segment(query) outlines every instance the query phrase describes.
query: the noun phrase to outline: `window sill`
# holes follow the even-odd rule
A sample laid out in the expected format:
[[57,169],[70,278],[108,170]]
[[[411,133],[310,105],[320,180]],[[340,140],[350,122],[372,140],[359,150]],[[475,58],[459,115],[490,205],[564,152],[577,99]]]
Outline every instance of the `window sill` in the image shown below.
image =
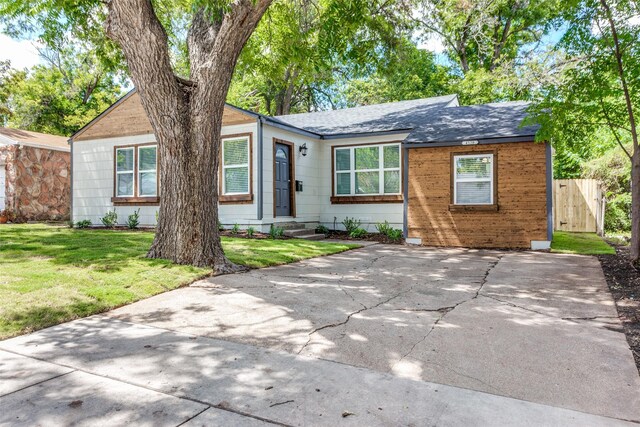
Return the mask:
[[497,204],[487,205],[461,205],[449,204],[449,211],[454,212],[482,211],[492,211],[496,212],[499,210],[499,206]]
[[332,196],[330,200],[332,204],[367,204],[390,203],[403,203],[403,195],[364,195],[362,196]]
[[218,199],[219,204],[253,204],[253,194],[241,194],[239,195],[220,195]]
[[112,203],[116,206],[141,205],[159,205],[159,197],[155,197],[112,197],[111,199]]

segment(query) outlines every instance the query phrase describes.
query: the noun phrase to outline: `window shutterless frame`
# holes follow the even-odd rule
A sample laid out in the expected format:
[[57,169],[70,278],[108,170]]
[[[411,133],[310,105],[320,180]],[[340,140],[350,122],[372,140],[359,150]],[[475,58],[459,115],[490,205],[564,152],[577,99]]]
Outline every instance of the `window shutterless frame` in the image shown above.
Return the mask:
[[[332,146],[332,192],[331,203],[389,203],[402,202],[402,151],[400,142],[395,142],[391,143],[380,143],[338,146]],[[356,169],[356,149],[376,148],[378,151],[378,163],[376,168]],[[358,193],[356,186],[356,177],[358,173],[378,173],[378,187],[376,192],[364,193]],[[396,192],[385,192],[385,172],[398,172],[398,187]],[[398,153],[398,161],[397,165],[389,166],[385,167],[384,160],[385,147],[397,147]],[[338,170],[338,157],[341,150],[345,151],[349,153],[349,169]],[[350,184],[349,193],[338,193],[338,186],[340,181],[339,176],[349,175]]]
[[[227,205],[228,204],[253,204],[253,135],[250,131],[246,133],[221,135],[221,140],[219,156],[218,181],[219,196],[218,199],[219,204]],[[248,138],[249,155],[248,159],[249,163],[249,192],[242,194],[224,194],[224,159],[223,146],[224,140],[231,140],[240,139],[243,138]]]
[[[114,206],[139,205],[158,205],[159,201],[159,154],[156,142],[153,143],[135,144],[114,147],[114,156],[113,165],[114,171],[113,178],[114,182],[112,202]],[[154,196],[139,196],[139,167],[138,162],[139,156],[138,152],[140,148],[155,147],[156,151],[156,191]],[[133,193],[126,195],[118,195],[118,176],[119,172],[124,173],[133,173]],[[129,150],[133,151],[133,171],[119,171],[117,166],[118,152]]]
[[[125,148],[116,148],[115,152],[114,165],[115,172],[114,195],[116,197],[134,197],[135,193],[135,178],[136,180],[135,167],[136,159],[134,147],[129,147]],[[125,193],[119,193],[120,189],[119,181],[121,177],[131,175],[131,192]],[[118,165],[119,162],[118,159],[120,155],[123,155],[129,152],[131,153],[131,169],[120,169]]]
[[[450,189],[451,199],[449,207],[449,211],[471,211],[475,210],[482,211],[498,211],[498,205],[497,182],[498,177],[497,168],[497,153],[494,149],[490,151],[466,152],[451,152],[451,176]],[[490,182],[490,191],[491,203],[461,204],[457,203],[457,182]],[[489,178],[462,178],[458,179],[457,175],[456,160],[460,158],[478,158],[481,157],[490,157],[491,161],[491,172]]]
[[[157,197],[158,193],[158,176],[157,172],[158,166],[157,145],[148,145],[144,146],[137,146],[137,157],[136,159],[138,171],[137,176],[137,183],[136,188],[138,197]],[[153,194],[141,194],[142,182],[142,175],[145,173],[155,173],[156,177],[156,186],[155,190]],[[151,148],[155,149],[155,164],[153,169],[142,169],[141,161],[141,157],[140,150],[150,149]]]
[[[222,152],[221,164],[222,172],[222,195],[241,195],[250,194],[251,190],[251,181],[250,177],[251,173],[251,162],[250,158],[251,154],[250,145],[250,140],[248,136],[240,136],[236,137],[231,137],[222,139],[222,144],[221,148]],[[242,140],[246,143],[246,155],[247,161],[244,163],[225,165],[225,147],[227,142],[234,141],[239,141]],[[226,171],[230,169],[244,169],[247,168],[247,186],[246,191],[232,192],[228,192],[226,188]]]

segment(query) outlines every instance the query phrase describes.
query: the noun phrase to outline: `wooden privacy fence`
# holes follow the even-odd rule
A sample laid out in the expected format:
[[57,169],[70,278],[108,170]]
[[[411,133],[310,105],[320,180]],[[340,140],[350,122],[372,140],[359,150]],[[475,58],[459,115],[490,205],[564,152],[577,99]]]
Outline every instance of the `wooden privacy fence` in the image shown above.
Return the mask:
[[599,234],[603,234],[605,205],[605,201],[601,187],[598,181],[593,179],[561,179],[554,180],[553,195],[554,223],[554,229],[561,231],[584,232],[595,232]]

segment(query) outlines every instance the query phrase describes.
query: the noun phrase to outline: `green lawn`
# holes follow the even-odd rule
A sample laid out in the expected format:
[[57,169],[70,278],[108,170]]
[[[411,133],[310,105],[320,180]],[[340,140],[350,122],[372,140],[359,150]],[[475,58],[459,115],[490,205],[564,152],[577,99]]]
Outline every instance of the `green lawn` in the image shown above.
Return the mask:
[[552,252],[563,253],[581,254],[586,255],[615,254],[615,249],[607,244],[601,237],[594,233],[555,232],[551,246]]
[[[0,339],[32,331],[73,319],[97,313],[188,284],[211,273],[209,269],[177,265],[165,260],[148,259],[143,257],[153,241],[153,233],[100,230],[80,230],[56,226],[25,224],[25,225],[0,225]],[[233,262],[251,267],[260,267],[283,264],[303,259],[345,251],[358,245],[315,242],[303,240],[251,240],[236,238],[222,238],[226,254]]]

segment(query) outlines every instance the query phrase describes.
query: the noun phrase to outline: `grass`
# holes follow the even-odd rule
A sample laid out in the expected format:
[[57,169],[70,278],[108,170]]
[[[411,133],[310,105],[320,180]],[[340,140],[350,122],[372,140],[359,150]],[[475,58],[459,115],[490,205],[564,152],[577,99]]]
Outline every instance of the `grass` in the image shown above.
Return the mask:
[[615,254],[615,249],[606,243],[601,237],[594,233],[555,232],[551,246],[552,252],[588,255]]
[[[104,311],[188,284],[210,274],[212,270],[174,264],[169,261],[144,258],[153,240],[153,233],[103,230],[80,230],[57,226],[27,224],[29,225],[0,225],[0,335],[2,339]],[[283,264],[317,256],[341,252],[358,246],[299,240],[252,240],[236,238],[223,238],[222,243],[227,255],[233,262],[251,267],[262,267]]]

